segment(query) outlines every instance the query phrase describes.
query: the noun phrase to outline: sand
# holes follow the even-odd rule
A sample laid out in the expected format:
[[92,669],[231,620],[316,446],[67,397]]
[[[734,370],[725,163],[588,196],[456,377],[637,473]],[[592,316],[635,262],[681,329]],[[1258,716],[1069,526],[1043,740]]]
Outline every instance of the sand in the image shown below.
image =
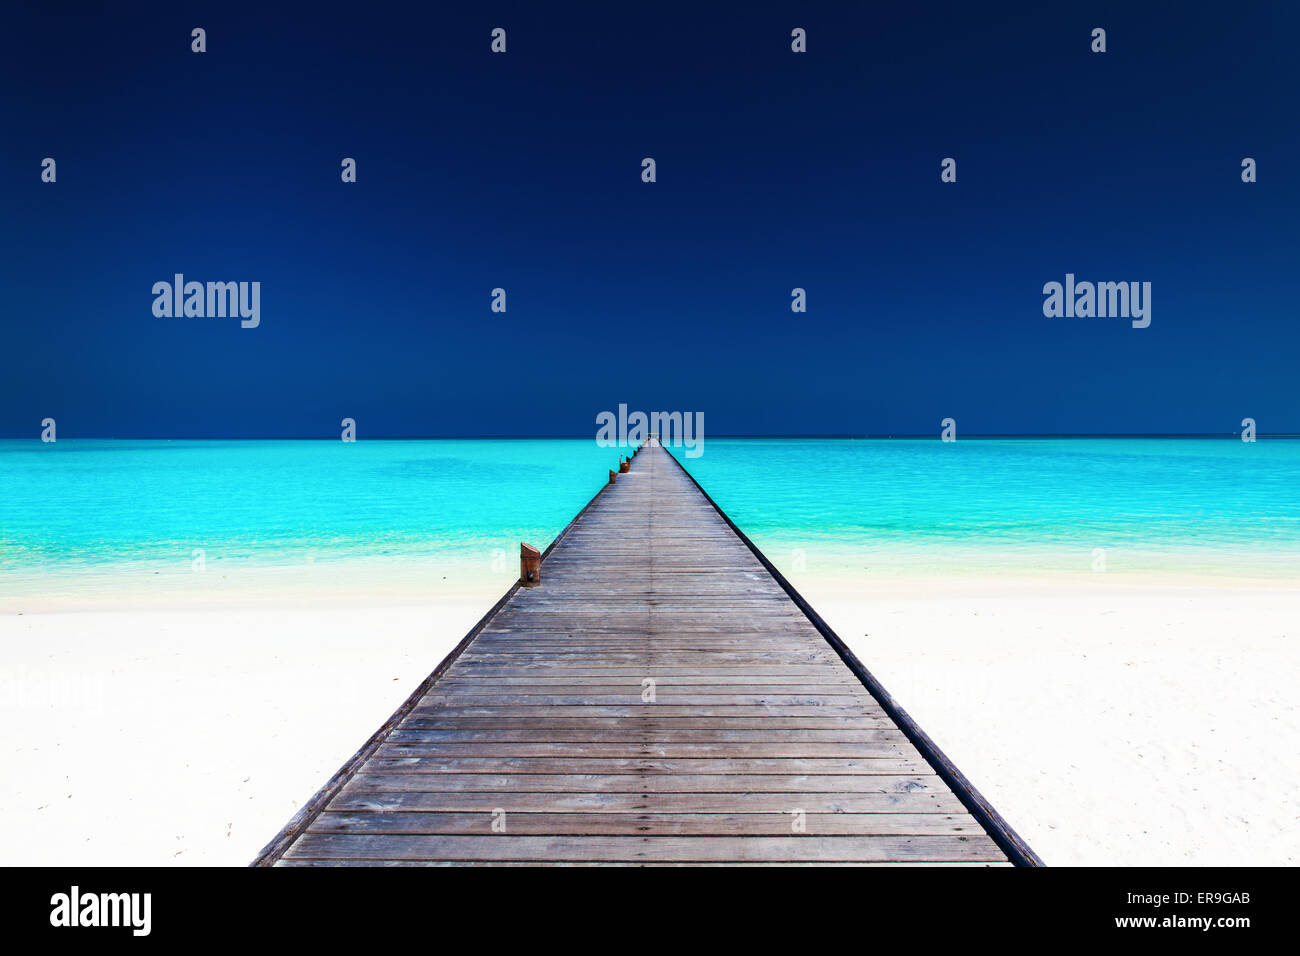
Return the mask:
[[[1300,790],[1300,633],[1300,588],[1225,580],[1089,577],[840,580],[803,574],[793,580],[913,716],[1049,864],[1283,864],[1300,862],[1296,795]],[[7,770],[0,785],[0,864],[244,865],[374,731],[503,591],[498,580],[482,585],[422,601],[338,596],[134,607],[129,600],[71,610],[47,602],[18,613],[12,601],[0,606],[0,756]]]
[[1300,590],[1272,584],[1140,579],[1116,580],[1102,575],[1071,579],[905,581],[855,589],[795,582],[879,680],[1049,865],[1275,865],[1300,863],[1300,691]]
[[5,661],[0,687],[0,756],[7,768],[0,785],[0,864],[115,865],[245,865],[327,779],[356,751],[490,607],[493,599],[379,606],[336,602],[312,609],[254,605],[244,607],[0,615],[0,639]]

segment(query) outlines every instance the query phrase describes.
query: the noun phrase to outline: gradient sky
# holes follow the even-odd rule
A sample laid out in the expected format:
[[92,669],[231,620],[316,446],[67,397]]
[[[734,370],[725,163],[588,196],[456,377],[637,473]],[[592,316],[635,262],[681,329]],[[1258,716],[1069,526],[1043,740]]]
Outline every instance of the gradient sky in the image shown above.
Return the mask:
[[[255,5],[79,3],[4,12],[0,47],[0,435],[37,437],[44,416],[57,418],[60,437],[337,436],[341,417],[356,418],[359,436],[594,434],[596,412],[617,408],[703,411],[707,434],[933,433],[951,415],[962,433],[1229,433],[1250,415],[1264,432],[1300,432],[1300,326],[1298,322],[1300,8],[1293,4],[909,4],[681,4],[319,4],[280,14]],[[232,319],[154,318],[151,286],[179,271],[189,279],[261,281],[262,326],[247,331]],[[1042,285],[1070,271],[1081,279],[1152,282],[1152,326],[1138,331],[1121,319],[1044,318]],[[808,289],[808,314],[790,313],[792,287]],[[958,183],[940,183],[940,159],[958,159]],[[508,30],[508,53],[488,51],[494,26]],[[808,54],[789,51],[794,26],[808,30]],[[340,182],[342,157],[357,158],[358,183]],[[207,29],[208,52],[190,53],[192,27]],[[57,159],[58,183],[39,181],[43,157]],[[1088,50],[1095,26],[1109,32],[1104,56]],[[1259,182],[1241,183],[1240,161],[1257,159]],[[490,312],[490,291],[507,289],[508,313]],[[640,181],[644,156],[657,159],[658,183]]]

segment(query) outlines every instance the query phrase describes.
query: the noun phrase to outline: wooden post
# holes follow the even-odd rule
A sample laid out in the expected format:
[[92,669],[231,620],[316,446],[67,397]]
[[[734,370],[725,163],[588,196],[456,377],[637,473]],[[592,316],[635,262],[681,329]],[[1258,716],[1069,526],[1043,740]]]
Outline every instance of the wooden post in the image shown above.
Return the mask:
[[609,479],[608,483],[611,485],[615,484],[617,475],[616,471],[610,470],[609,473]]
[[521,569],[520,580],[521,585],[525,587],[534,587],[540,583],[540,570],[541,552],[536,548],[521,541],[520,550]]
[[630,466],[630,460],[621,458],[620,462],[619,471],[621,473],[628,473]]

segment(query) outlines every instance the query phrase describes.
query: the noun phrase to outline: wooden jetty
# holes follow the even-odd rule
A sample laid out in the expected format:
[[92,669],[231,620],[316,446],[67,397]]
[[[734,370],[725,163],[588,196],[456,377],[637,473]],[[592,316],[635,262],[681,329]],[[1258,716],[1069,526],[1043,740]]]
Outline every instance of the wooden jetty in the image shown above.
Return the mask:
[[514,586],[374,735],[266,847],[253,865],[624,864],[867,864],[1042,865],[1033,853],[671,455],[651,440],[602,489],[544,553],[536,587]]

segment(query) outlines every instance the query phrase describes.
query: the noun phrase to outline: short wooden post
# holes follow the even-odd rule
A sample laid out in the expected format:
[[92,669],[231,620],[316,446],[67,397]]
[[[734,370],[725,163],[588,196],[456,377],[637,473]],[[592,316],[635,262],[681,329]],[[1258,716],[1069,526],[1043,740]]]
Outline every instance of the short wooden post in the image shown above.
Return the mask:
[[619,469],[619,473],[628,473],[630,466],[630,460],[626,459],[621,459]]
[[617,474],[614,470],[609,470],[609,479],[608,484],[613,485],[616,481]]
[[520,580],[521,585],[525,587],[534,587],[540,583],[540,570],[541,552],[536,548],[521,541],[520,550],[521,569]]

